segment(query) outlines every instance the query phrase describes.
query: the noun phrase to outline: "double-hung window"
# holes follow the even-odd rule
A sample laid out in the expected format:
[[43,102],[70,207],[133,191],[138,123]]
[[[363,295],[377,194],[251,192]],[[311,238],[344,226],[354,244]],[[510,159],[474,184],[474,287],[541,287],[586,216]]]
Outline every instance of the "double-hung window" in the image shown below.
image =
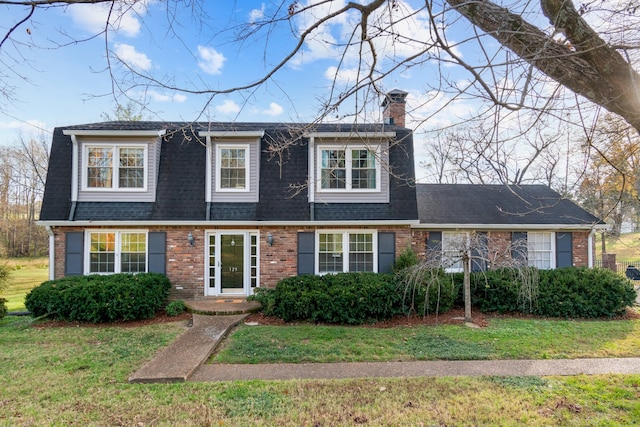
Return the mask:
[[249,191],[249,145],[236,145],[228,146],[218,145],[216,148],[216,191]]
[[88,261],[87,269],[88,273],[130,273],[145,272],[147,268],[147,231],[91,231],[87,233]]
[[554,239],[554,233],[550,232],[527,232],[527,253],[528,265],[540,269],[550,269],[555,268],[554,255],[555,250]]
[[469,242],[468,244],[469,238],[466,232],[442,232],[442,264],[446,272],[460,272],[464,270],[463,257],[464,252],[468,250]]
[[319,148],[319,191],[326,191],[345,190],[372,191],[379,190],[379,178],[380,174],[376,149],[361,146],[344,148],[321,146]]
[[319,274],[343,272],[351,272],[364,271],[373,272],[377,270],[375,237],[375,233],[371,232],[319,232],[317,237],[318,247],[317,254],[318,260],[317,265]]
[[143,146],[104,144],[97,145],[87,145],[84,150],[85,168],[84,172],[83,187],[88,190],[104,189],[113,190],[146,190],[147,147]]

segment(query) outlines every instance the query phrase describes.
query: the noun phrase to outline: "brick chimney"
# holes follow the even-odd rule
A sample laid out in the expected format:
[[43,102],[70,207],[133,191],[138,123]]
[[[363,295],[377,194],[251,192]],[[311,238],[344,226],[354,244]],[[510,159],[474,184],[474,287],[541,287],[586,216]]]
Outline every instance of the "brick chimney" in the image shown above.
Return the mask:
[[383,110],[383,120],[385,124],[392,124],[401,127],[405,127],[406,123],[405,118],[406,108],[406,97],[408,93],[397,89],[394,89],[386,94],[382,104]]

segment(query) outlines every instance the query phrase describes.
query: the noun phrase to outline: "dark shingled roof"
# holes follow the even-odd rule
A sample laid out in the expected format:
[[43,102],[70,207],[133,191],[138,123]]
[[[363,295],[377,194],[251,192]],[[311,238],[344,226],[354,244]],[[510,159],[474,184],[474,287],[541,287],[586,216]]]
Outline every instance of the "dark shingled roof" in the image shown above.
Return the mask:
[[604,223],[596,217],[548,187],[543,185],[506,186],[502,185],[439,184],[418,184],[416,189],[420,224],[452,224],[523,225],[569,225],[582,224],[586,226]]
[[[311,132],[369,132],[396,131],[399,142],[393,146],[389,154],[394,173],[390,183],[390,203],[356,203],[315,205],[314,220],[416,220],[418,217],[414,186],[410,185],[414,179],[412,138],[409,130],[392,125],[374,124],[328,124],[246,123],[126,122],[117,121],[79,125],[55,129],[52,143],[49,168],[40,219],[44,221],[68,220],[71,212],[71,176],[72,148],[71,137],[63,134],[63,130],[120,131],[146,131],[167,130],[162,142],[156,197],[155,203],[117,202],[78,202],[74,212],[74,220],[129,221],[182,221],[187,220],[204,221],[207,217],[212,221],[309,221],[312,217],[306,191],[295,194],[289,184],[306,184],[308,176],[308,140],[301,135]],[[260,170],[260,198],[258,203],[213,203],[208,207],[205,201],[205,184],[206,150],[202,140],[197,134],[202,131],[264,131]],[[297,142],[290,146],[282,158],[269,158],[267,142],[293,138]]]

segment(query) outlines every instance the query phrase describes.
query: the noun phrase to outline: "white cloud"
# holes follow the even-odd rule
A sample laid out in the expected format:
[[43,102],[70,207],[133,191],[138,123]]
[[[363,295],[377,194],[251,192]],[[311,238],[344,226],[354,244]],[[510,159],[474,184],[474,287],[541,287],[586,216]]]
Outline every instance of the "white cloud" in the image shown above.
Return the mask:
[[335,80],[336,83],[351,84],[355,84],[358,80],[359,71],[358,68],[342,68],[338,70],[338,68],[334,66],[331,66],[326,69],[324,74],[326,79],[332,82]]
[[115,44],[115,53],[121,61],[127,64],[128,66],[146,71],[150,70],[152,66],[152,61],[143,53],[137,52],[135,47],[127,44]]
[[198,63],[199,67],[206,73],[214,75],[221,74],[223,65],[226,60],[223,54],[219,53],[213,48],[206,47],[202,46],[198,46],[197,48],[201,59]]
[[222,114],[234,114],[239,113],[241,109],[240,106],[233,101],[231,100],[225,100],[222,104],[215,106],[215,111]]
[[149,91],[145,93],[154,101],[157,102],[167,102],[182,103],[186,101],[187,97],[182,94],[175,94],[171,96],[159,93],[155,91]]
[[148,4],[153,3],[150,1],[139,1],[132,6],[123,2],[116,2],[116,7],[110,12],[111,3],[105,4],[95,4],[91,5],[81,4],[68,6],[68,10],[74,23],[80,27],[93,33],[104,31],[107,19],[110,19],[109,30],[130,37],[134,37],[139,34],[141,27],[138,17],[145,14],[147,9]]
[[260,9],[254,9],[250,11],[249,16],[249,22],[253,24],[264,17],[265,8],[265,4],[263,2]]
[[274,102],[273,102],[269,104],[269,108],[264,110],[261,110],[260,113],[266,115],[274,117],[280,115],[284,111],[283,107],[278,104]]

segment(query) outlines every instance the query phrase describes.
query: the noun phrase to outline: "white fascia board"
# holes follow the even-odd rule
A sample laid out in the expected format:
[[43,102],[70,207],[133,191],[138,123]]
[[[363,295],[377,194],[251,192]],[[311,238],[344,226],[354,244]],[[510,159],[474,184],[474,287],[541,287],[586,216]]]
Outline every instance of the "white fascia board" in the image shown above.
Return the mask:
[[392,138],[396,136],[396,132],[364,132],[351,131],[347,132],[316,132],[308,133],[304,135],[305,137],[326,138],[351,138],[356,137],[366,139],[379,139]]
[[93,136],[116,137],[155,137],[164,136],[166,133],[166,129],[150,130],[94,130],[72,129],[63,130],[63,134],[69,136]]
[[265,132],[264,130],[250,131],[235,131],[232,130],[228,131],[201,131],[197,134],[202,137],[221,138],[262,138]]
[[363,221],[359,220],[349,221],[299,221],[295,222],[287,221],[70,221],[60,220],[58,221],[36,221],[37,225],[53,227],[67,227],[71,226],[80,227],[111,227],[115,228],[129,226],[143,227],[160,226],[187,226],[218,227],[254,227],[267,226],[272,227],[276,226],[285,227],[303,227],[328,226],[332,227],[385,226],[415,226],[418,222],[413,220],[400,220],[396,221],[392,220],[371,220]]
[[612,227],[608,224],[435,224],[422,223],[412,227],[416,229],[443,230],[479,230],[483,231],[488,230],[607,230]]

